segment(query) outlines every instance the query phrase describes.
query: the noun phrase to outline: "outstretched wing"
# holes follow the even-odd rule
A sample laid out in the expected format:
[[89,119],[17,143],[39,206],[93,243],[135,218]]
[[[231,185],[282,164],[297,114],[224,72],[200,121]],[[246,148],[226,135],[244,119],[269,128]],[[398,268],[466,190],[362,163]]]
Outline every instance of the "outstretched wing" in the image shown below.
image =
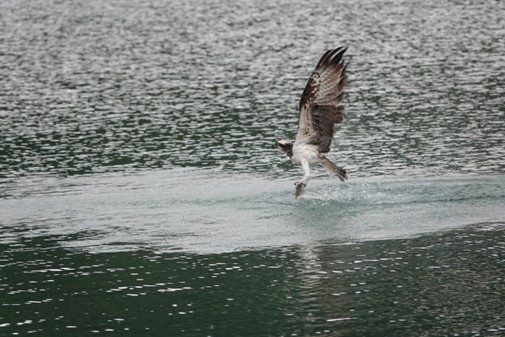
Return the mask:
[[312,145],[316,145],[321,153],[325,153],[329,151],[334,133],[334,124],[343,122],[344,115],[344,110],[343,106],[339,105],[343,96],[343,91],[347,83],[345,71],[347,65],[344,61],[343,56],[347,48],[340,47],[335,49],[327,51],[321,58],[310,77],[302,95],[299,106],[300,113],[298,131],[295,141],[301,141]]

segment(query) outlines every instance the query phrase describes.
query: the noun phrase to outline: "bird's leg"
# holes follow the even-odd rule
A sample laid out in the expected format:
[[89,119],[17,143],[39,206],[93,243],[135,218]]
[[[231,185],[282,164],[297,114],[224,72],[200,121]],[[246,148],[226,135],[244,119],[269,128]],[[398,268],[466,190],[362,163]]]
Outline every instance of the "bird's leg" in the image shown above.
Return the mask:
[[308,161],[306,160],[302,160],[301,164],[304,171],[304,177],[297,183],[295,183],[296,188],[295,191],[295,198],[297,198],[302,194],[305,192],[305,188],[310,178],[310,166]]
[[347,178],[347,174],[346,170],[341,167],[338,166],[322,154],[319,154],[318,156],[322,165],[326,168],[330,176],[337,176],[341,181],[345,181]]

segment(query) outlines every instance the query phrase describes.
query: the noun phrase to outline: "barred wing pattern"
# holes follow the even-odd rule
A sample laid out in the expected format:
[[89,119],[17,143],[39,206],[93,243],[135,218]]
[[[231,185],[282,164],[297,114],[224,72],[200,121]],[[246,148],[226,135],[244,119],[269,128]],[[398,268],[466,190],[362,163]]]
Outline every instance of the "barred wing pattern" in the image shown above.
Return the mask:
[[344,115],[344,110],[343,106],[339,105],[342,99],[345,87],[347,83],[345,71],[347,65],[344,61],[343,56],[347,48],[340,47],[335,49],[327,51],[321,58],[310,77],[302,95],[299,106],[300,113],[298,130],[295,142],[304,142],[304,143],[318,146],[319,153],[324,153],[329,152],[334,133],[334,124],[343,122]]

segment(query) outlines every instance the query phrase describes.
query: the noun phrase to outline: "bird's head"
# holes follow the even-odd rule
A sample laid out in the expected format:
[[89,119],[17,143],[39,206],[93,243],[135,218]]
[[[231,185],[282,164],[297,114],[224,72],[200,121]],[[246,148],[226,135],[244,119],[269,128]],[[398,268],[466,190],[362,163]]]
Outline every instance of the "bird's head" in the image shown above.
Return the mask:
[[293,144],[291,141],[285,140],[280,140],[275,143],[275,147],[282,151],[283,152],[290,158],[293,156]]

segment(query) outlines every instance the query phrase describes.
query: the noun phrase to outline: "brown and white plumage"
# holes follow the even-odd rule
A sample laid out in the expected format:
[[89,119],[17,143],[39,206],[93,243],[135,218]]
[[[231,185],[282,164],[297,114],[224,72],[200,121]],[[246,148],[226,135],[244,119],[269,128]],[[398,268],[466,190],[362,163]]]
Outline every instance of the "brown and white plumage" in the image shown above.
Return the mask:
[[302,180],[296,184],[295,197],[301,196],[310,177],[310,165],[320,163],[327,169],[330,174],[339,177],[343,182],[346,178],[346,171],[329,160],[323,154],[329,152],[335,129],[334,124],[343,122],[344,116],[344,108],[340,105],[347,82],[345,71],[347,64],[343,57],[347,48],[341,47],[328,51],[323,55],[311,75],[305,88],[299,103],[299,123],[297,135],[294,143],[283,141],[277,142],[277,147],[286,153],[292,161],[302,166],[305,174]]

